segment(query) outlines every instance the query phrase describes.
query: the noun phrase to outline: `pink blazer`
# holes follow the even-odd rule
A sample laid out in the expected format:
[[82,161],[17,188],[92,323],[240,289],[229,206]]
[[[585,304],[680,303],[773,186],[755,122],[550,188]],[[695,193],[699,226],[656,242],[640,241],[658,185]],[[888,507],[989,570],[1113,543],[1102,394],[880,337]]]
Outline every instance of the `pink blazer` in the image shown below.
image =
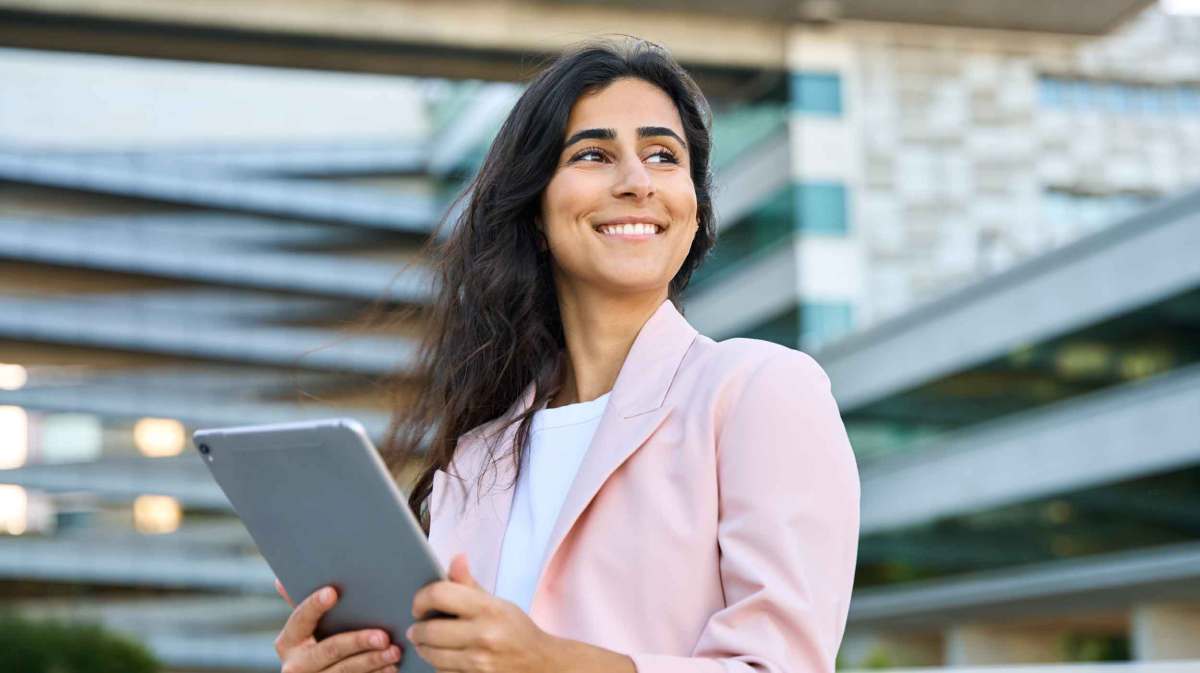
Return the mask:
[[[718,343],[698,333],[668,300],[644,323],[621,369],[604,413],[555,524],[529,613],[543,631],[630,655],[640,673],[832,673],[847,617],[857,557],[860,494],[857,466],[824,371],[805,353],[762,340],[732,339]],[[430,501],[430,543],[445,566],[457,552],[466,552],[473,575],[492,592],[513,493],[511,454],[502,453],[516,427],[505,430],[492,475],[475,484],[484,462],[483,437],[496,431],[501,420],[532,404],[532,384],[506,414],[462,435],[450,471],[435,474]]]

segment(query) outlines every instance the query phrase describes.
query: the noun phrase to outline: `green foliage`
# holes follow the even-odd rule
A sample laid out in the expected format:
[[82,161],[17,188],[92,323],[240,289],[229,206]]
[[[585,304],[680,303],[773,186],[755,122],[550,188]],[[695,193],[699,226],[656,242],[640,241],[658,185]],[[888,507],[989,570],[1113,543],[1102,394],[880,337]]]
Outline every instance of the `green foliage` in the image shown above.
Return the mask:
[[19,671],[23,673],[157,673],[162,668],[148,650],[140,644],[111,632],[96,624],[73,624],[49,620],[33,621],[8,613],[0,613],[0,671]]
[[887,669],[896,666],[885,647],[875,646],[868,654],[865,659],[855,666],[850,666],[844,659],[841,652],[838,653],[835,663],[835,669],[840,670],[851,668],[858,670]]
[[1060,639],[1060,647],[1062,651],[1064,661],[1075,662],[1100,662],[1131,661],[1131,656],[1129,638],[1124,635],[1092,634],[1071,633],[1066,635]]
[[886,648],[880,647],[876,647],[871,651],[863,662],[861,668],[870,670],[879,669],[887,669],[895,666],[889,653]]

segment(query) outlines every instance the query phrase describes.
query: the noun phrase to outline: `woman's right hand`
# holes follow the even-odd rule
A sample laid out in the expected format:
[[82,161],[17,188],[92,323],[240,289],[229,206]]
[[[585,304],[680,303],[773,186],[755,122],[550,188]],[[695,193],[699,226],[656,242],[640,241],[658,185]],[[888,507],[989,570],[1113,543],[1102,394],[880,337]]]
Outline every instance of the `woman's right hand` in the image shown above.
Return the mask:
[[367,629],[336,634],[317,642],[313,634],[321,616],[336,603],[336,591],[331,587],[326,587],[311,594],[296,607],[280,583],[276,578],[276,589],[293,610],[275,642],[275,649],[282,663],[281,673],[396,673],[404,652],[400,645],[390,645],[387,633],[378,629]]

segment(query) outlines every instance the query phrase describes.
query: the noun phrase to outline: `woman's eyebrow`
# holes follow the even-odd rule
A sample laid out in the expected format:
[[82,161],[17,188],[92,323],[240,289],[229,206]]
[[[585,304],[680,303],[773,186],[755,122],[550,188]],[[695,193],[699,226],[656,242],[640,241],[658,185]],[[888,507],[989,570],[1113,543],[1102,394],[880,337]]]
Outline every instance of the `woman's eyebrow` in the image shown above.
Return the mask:
[[[579,141],[587,139],[612,140],[616,139],[616,130],[611,128],[593,128],[582,130],[570,136],[564,144],[564,148],[570,146]],[[677,133],[666,127],[656,126],[638,127],[638,138],[644,138],[658,136],[667,136],[675,138],[683,147],[687,148],[687,144]]]

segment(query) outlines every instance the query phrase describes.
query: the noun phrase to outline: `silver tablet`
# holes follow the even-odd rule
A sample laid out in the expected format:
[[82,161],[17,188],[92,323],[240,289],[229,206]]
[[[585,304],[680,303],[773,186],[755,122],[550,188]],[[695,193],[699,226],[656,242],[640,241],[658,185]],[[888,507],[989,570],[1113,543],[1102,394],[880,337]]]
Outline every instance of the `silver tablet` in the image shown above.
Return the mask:
[[433,668],[418,655],[403,633],[414,620],[411,615],[412,596],[423,586],[447,577],[407,503],[360,423],[344,418],[292,423],[196,430],[193,436],[194,445],[290,597],[297,603],[322,586],[331,585],[339,590],[339,602],[321,618],[314,635],[319,640],[340,632],[380,627],[405,648],[400,673],[432,673]]

